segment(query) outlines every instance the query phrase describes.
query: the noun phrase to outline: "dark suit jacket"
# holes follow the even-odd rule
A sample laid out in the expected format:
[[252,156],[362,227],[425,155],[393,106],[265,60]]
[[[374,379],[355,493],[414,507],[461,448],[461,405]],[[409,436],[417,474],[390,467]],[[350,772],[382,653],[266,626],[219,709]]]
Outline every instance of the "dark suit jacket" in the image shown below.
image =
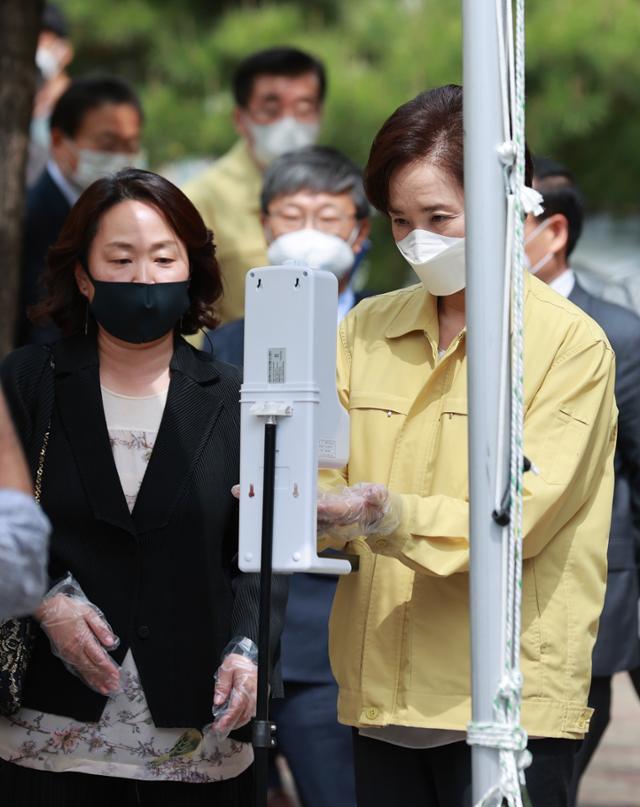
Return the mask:
[[[119,664],[132,648],[154,723],[160,727],[200,727],[211,722],[213,678],[226,645],[234,636],[246,636],[257,642],[259,585],[258,575],[241,575],[236,566],[238,505],[229,489],[239,478],[239,373],[178,339],[171,365],[171,378],[166,406],[155,444],[133,512],[129,513],[114,463],[102,405],[95,338],[91,335],[65,338],[53,346],[55,369],[49,367],[49,349],[33,345],[13,352],[1,366],[2,379],[15,423],[33,465],[41,444],[42,422],[51,416],[51,432],[44,465],[42,504],[53,525],[49,571],[52,581],[71,571],[89,599],[101,609],[122,643],[112,655]],[[52,653],[45,635],[40,630],[29,668],[23,702],[28,707],[85,721],[97,721],[107,700],[69,673]],[[274,578],[273,653],[279,639],[286,605],[286,580]],[[46,385],[54,386],[55,402],[49,413],[40,411],[39,401],[47,397]]]
[[[304,683],[329,683],[334,680],[330,669],[328,647],[328,623],[338,578],[330,575],[295,574],[291,577],[285,625],[282,637],[281,659],[283,680]],[[244,320],[237,320],[227,324],[206,335],[204,349],[213,352],[216,358],[239,367],[243,365],[244,341]],[[371,292],[363,291],[355,294],[355,304],[372,294]]]
[[619,412],[617,445],[615,459],[615,483],[612,519],[608,555],[608,573],[606,597],[593,657],[593,676],[610,675],[618,671],[632,669],[640,665],[640,643],[638,639],[638,582],[636,570],[635,550],[640,538],[640,318],[625,308],[602,300],[591,295],[577,281],[569,299],[595,320],[605,332],[616,354],[616,399]]
[[45,267],[48,250],[56,241],[71,207],[69,203],[46,170],[29,190],[27,196],[23,236],[19,299],[19,315],[16,334],[16,345],[44,344],[56,339],[60,335],[53,325],[49,327],[36,327],[29,322],[26,312],[28,306],[36,304],[41,297],[39,284]]

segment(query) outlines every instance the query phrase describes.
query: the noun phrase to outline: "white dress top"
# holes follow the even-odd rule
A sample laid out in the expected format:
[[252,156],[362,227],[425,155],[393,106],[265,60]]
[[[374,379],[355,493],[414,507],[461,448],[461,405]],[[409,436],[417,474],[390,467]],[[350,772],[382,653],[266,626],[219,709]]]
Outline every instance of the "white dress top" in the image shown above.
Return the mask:
[[[123,692],[108,700],[98,723],[87,723],[24,708],[10,718],[0,717],[0,758],[30,768],[59,772],[70,771],[140,780],[157,780],[204,783],[236,777],[248,768],[253,760],[253,750],[250,744],[227,740],[217,743],[210,731],[202,734],[202,727],[156,728],[150,713],[133,656],[129,649],[122,664]],[[116,467],[129,509],[133,509],[161,422],[168,391],[146,397],[134,398],[114,393],[102,387],[104,412]]]

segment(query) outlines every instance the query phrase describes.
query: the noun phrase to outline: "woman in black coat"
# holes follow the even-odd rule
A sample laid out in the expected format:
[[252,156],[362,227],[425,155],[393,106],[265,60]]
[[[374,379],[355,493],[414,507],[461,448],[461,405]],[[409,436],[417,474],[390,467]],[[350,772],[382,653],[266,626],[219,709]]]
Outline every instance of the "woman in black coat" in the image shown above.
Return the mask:
[[[0,792],[11,807],[89,804],[249,804],[252,752],[245,736],[228,734],[248,722],[255,710],[258,582],[256,576],[239,574],[236,564],[238,506],[230,491],[239,478],[239,379],[235,370],[192,348],[181,336],[215,324],[211,310],[222,289],[211,236],[191,202],[171,183],[149,172],[129,169],[94,183],[78,200],[49,256],[47,295],[35,316],[50,318],[68,335],[50,348],[32,346],[14,351],[2,365],[2,380],[15,421],[33,469],[42,473],[42,504],[53,525],[49,571],[51,589],[34,615],[39,627],[18,713],[0,720]],[[276,645],[287,589],[276,579],[273,640]],[[211,727],[215,677],[216,715]]]

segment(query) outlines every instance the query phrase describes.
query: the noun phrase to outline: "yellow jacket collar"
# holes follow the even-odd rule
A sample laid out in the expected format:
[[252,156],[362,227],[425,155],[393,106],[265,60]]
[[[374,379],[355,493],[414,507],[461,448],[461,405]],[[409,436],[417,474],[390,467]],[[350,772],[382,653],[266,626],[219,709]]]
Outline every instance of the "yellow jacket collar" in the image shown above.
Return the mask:
[[[438,343],[439,331],[437,307],[437,298],[424,291],[422,285],[418,284],[406,290],[407,296],[404,304],[386,328],[385,333],[385,338],[398,338],[415,331],[423,331],[432,340]],[[524,275],[524,283],[525,287],[524,298],[527,300],[533,284],[540,281],[533,279],[529,272],[525,270]]]
[[437,299],[425,291],[421,283],[407,290],[406,301],[386,328],[385,337],[390,338],[398,338],[415,331],[425,332],[429,338],[437,344],[438,342],[439,330],[437,310]]

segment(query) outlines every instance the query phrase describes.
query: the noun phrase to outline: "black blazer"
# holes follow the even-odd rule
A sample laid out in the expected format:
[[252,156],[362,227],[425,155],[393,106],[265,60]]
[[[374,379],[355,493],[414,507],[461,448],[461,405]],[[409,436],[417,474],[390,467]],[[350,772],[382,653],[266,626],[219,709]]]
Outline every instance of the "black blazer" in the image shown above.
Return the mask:
[[71,207],[68,201],[57,186],[46,169],[27,194],[22,246],[18,320],[16,332],[16,345],[23,345],[28,343],[41,344],[52,341],[60,335],[55,326],[36,327],[29,322],[26,311],[28,307],[35,304],[41,298],[40,283],[45,266],[48,249],[56,241]]
[[619,411],[617,444],[615,458],[615,482],[612,518],[608,554],[608,572],[606,596],[593,657],[593,676],[607,676],[619,671],[632,669],[640,665],[640,643],[638,639],[638,584],[634,551],[640,547],[640,319],[632,311],[592,296],[577,281],[569,299],[595,320],[605,332],[616,354],[616,400]]
[[[55,371],[48,368],[48,348],[33,346],[14,351],[2,365],[2,379],[15,422],[33,464],[39,450],[38,405],[47,383],[55,388],[50,437],[44,469],[42,503],[53,525],[49,571],[53,581],[71,570],[91,602],[99,606],[122,642],[112,656],[120,664],[131,647],[153,719],[158,727],[200,727],[211,722],[213,679],[224,647],[234,636],[246,636],[257,642],[259,581],[256,575],[241,575],[236,567],[238,506],[229,489],[239,478],[239,373],[178,339],[171,365],[171,379],[166,406],[151,458],[133,512],[129,513],[114,464],[102,404],[95,338],[76,335],[53,345]],[[69,673],[51,652],[46,638],[40,630],[26,680],[24,706],[89,722],[98,720],[107,701]],[[278,644],[286,603],[286,581],[275,577],[272,649]]]

